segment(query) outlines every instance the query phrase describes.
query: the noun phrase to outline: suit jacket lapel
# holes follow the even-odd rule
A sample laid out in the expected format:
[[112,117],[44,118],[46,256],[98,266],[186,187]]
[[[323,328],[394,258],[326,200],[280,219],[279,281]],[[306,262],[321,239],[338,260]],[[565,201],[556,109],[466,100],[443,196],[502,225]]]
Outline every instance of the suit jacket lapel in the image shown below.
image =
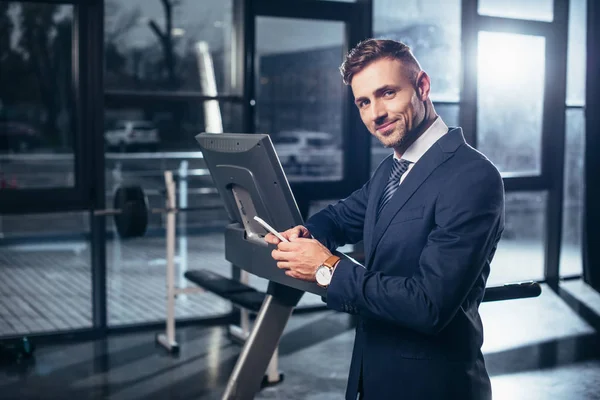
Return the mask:
[[400,186],[384,209],[379,217],[375,222],[377,205],[387,180],[391,166],[391,156],[386,169],[387,175],[379,179],[371,193],[378,196],[370,201],[365,223],[368,223],[367,227],[372,230],[370,235],[366,235],[370,240],[365,242],[366,267],[370,265],[375,249],[394,216],[398,213],[415,192],[431,174],[431,173],[453,155],[459,145],[465,143],[461,128],[457,128],[450,131],[430,148],[417,162],[410,171]]
[[382,194],[390,174],[393,160],[393,153],[383,161],[384,165],[382,165],[378,174],[375,174],[372,178],[371,187],[369,194],[368,208],[365,217],[365,234],[364,236],[365,240],[364,247],[366,259],[368,259],[369,252],[371,248],[371,244],[373,239],[373,231],[375,224],[376,212],[380,198]]

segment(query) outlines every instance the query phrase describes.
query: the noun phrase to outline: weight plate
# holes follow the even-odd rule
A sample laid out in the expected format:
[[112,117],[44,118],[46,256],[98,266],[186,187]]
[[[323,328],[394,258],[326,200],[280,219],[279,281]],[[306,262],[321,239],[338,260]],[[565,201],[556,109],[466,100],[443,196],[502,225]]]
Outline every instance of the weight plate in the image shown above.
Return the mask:
[[148,203],[147,198],[142,188],[136,185],[120,187],[116,190],[113,202],[113,207],[123,211],[113,217],[117,231],[120,237],[125,238],[140,237],[144,235],[147,229],[148,223]]

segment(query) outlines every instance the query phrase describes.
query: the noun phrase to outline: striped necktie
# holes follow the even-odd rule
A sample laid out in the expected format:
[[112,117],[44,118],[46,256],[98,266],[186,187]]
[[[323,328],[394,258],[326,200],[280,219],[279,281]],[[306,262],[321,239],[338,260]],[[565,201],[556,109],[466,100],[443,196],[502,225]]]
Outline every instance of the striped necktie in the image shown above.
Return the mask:
[[393,160],[393,164],[389,179],[381,197],[377,213],[377,218],[378,218],[382,210],[392,197],[396,190],[398,189],[401,177],[406,171],[411,163],[410,161],[403,159],[399,160],[395,158]]

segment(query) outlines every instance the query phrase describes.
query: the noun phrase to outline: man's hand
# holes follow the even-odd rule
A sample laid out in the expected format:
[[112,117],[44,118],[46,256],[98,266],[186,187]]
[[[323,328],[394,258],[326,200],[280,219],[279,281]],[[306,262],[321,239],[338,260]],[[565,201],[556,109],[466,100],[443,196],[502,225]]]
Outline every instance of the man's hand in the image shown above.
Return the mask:
[[[290,241],[297,238],[310,238],[311,234],[307,228],[301,225],[299,225],[280,233],[281,235]],[[265,237],[265,241],[270,244],[277,245],[282,242],[274,234],[268,233]]]
[[318,241],[314,239],[290,237],[290,242],[280,242],[275,250],[272,251],[272,256],[277,262],[278,268],[284,269],[287,275],[297,279],[314,282],[315,280],[315,273],[317,269],[332,253]]

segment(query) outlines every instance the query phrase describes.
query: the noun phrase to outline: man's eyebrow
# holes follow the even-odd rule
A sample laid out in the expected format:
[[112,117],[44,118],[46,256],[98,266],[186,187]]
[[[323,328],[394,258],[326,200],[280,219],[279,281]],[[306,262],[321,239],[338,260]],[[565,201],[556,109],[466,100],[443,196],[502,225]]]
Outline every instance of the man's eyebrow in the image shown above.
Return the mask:
[[362,97],[356,98],[354,101],[355,104],[359,104],[361,102],[365,100],[367,100],[367,98],[363,96]]
[[396,86],[388,84],[385,85],[375,90],[374,93],[376,96],[380,95],[386,91],[391,90],[396,90],[397,88]]

